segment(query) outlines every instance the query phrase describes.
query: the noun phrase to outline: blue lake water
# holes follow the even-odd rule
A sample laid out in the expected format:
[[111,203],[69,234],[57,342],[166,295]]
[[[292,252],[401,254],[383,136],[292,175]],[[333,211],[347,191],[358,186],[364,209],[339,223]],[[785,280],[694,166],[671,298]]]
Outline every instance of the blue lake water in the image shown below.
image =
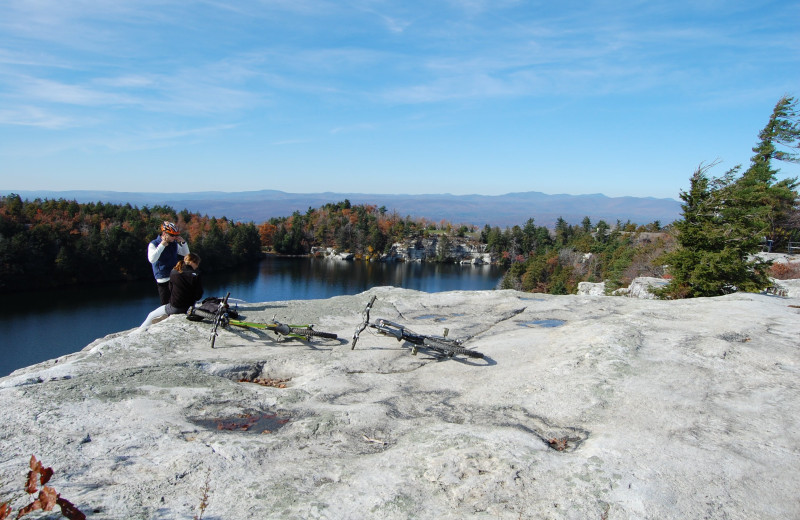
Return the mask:
[[[76,287],[57,291],[2,295],[0,302],[0,377],[7,375],[14,370],[80,350],[93,341],[108,334],[137,327],[159,303],[154,280],[134,283]],[[230,290],[231,297],[249,302],[315,299],[357,294],[376,286],[394,286],[434,293],[453,290],[492,290],[498,285],[503,273],[499,267],[408,262],[404,263],[349,262],[301,258],[271,258],[231,273],[207,273],[203,279],[206,296],[222,296]]]

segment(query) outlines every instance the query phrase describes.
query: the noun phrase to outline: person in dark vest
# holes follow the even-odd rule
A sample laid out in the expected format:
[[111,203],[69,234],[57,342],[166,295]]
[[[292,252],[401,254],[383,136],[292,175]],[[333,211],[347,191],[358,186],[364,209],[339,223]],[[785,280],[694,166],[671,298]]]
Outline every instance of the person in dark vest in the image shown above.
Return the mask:
[[161,227],[161,235],[148,244],[148,258],[152,266],[155,279],[157,283],[161,304],[165,305],[170,302],[170,292],[169,283],[171,271],[178,261],[178,256],[184,256],[190,253],[187,241],[183,239],[174,223],[165,220]]
[[169,284],[171,292],[170,301],[151,312],[138,329],[143,332],[158,319],[174,314],[183,314],[203,296],[203,289],[199,271],[200,257],[193,253],[188,253],[183,259],[179,260],[169,275]]

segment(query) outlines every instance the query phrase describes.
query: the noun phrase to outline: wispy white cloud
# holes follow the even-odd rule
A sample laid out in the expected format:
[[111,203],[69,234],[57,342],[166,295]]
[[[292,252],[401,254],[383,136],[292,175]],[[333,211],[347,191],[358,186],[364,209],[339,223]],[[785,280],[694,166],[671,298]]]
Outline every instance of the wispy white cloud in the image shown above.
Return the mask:
[[163,142],[168,141],[181,140],[190,137],[202,136],[210,134],[216,134],[236,128],[236,124],[226,124],[213,126],[166,130],[162,129],[149,131],[144,131],[140,130],[134,133],[135,140],[141,143]]
[[[138,127],[106,132],[94,132],[80,135],[66,134],[60,137],[36,143],[26,143],[10,147],[8,143],[0,143],[0,154],[18,157],[38,157],[51,156],[70,151],[79,151],[83,153],[126,153],[169,148],[179,145],[185,146],[204,142],[210,138],[221,136],[236,129],[236,125],[219,125],[215,126],[178,128],[167,129]],[[4,115],[0,111],[0,118]]]
[[274,141],[269,144],[275,146],[284,146],[289,145],[306,144],[314,141],[310,139],[283,139],[285,140]]
[[125,105],[134,103],[135,99],[121,92],[110,92],[101,90],[83,85],[67,83],[43,78],[27,77],[18,78],[17,96],[24,96],[29,100],[33,101],[83,106]]
[[[455,43],[440,45],[421,62],[414,63],[412,55],[404,56],[397,68],[406,67],[411,73],[383,86],[381,98],[389,102],[406,103],[430,103],[510,97],[555,96],[598,96],[617,93],[647,92],[656,89],[678,89],[698,87],[727,79],[718,76],[742,65],[742,56],[758,52],[758,46],[762,46],[764,57],[777,55],[772,45],[785,49],[775,38],[768,38],[755,44],[731,24],[710,23],[707,17],[719,16],[719,12],[703,11],[704,18],[695,19],[680,12],[685,6],[664,7],[626,2],[612,9],[592,3],[582,6],[583,12],[566,15],[565,9],[533,8],[524,17],[514,18],[515,11],[507,12],[500,6],[480,1],[452,0],[453,4],[473,14],[485,13],[484,23],[451,25],[441,38]],[[714,55],[714,61],[708,62],[708,55]]]
[[[50,69],[38,70],[25,69],[21,72],[10,73],[0,68],[0,101],[5,100],[6,104],[19,104],[39,107],[41,113],[50,105],[92,109],[104,108],[129,109],[166,114],[192,115],[213,114],[225,114],[229,115],[263,105],[267,96],[246,85],[248,79],[256,77],[257,73],[237,64],[225,63],[212,63],[202,67],[180,69],[171,74],[156,73],[126,74],[118,76],[98,76],[73,74],[74,78],[69,82],[46,77],[54,74]],[[28,72],[40,72],[40,76],[34,76]]]
[[534,87],[532,83],[519,83],[515,84],[500,78],[496,78],[484,73],[476,72],[472,74],[464,74],[438,78],[428,83],[386,90],[384,94],[385,101],[392,103],[433,103],[469,99],[483,99],[517,95],[531,92]]
[[130,74],[116,77],[100,77],[93,80],[94,84],[99,86],[113,88],[123,88],[127,89],[132,88],[152,88],[155,84],[155,80],[153,76]]
[[[673,52],[699,45],[730,45],[731,35],[693,27],[661,28],[640,21],[660,14],[646,2],[626,2],[611,9],[605,4],[588,3],[579,10],[561,10],[546,6],[527,6],[519,1],[452,0],[419,8],[366,0],[342,4],[320,0],[198,1],[188,4],[166,0],[79,0],[72,2],[10,0],[10,12],[17,14],[1,24],[48,42],[49,33],[66,37],[79,49],[93,48],[92,60],[102,67],[70,81],[51,79],[47,72],[32,82],[31,95],[42,100],[87,106],[108,105],[139,106],[141,110],[169,113],[220,113],[264,104],[275,97],[274,88],[315,96],[338,95],[369,102],[417,103],[514,96],[554,95],[569,84],[568,92],[605,92],[610,89],[652,85],[650,81],[631,81],[635,73],[653,72],[653,78],[669,79],[662,67],[649,67],[639,57]],[[413,40],[407,44],[383,47],[362,43],[345,46],[311,42],[302,34],[298,46],[262,37],[247,49],[232,49],[202,56],[207,42],[198,41],[200,49],[168,70],[169,49],[162,58],[145,43],[149,23],[168,31],[170,27],[211,27],[198,21],[192,10],[252,16],[280,12],[310,17],[319,24],[348,24],[348,7],[379,19],[390,33],[402,34],[414,26]],[[452,8],[445,23],[415,23],[443,6]],[[145,51],[149,54],[141,71],[137,61],[114,60],[115,55]],[[35,62],[30,56],[12,55],[15,64]],[[67,55],[61,62],[67,66],[76,58]],[[597,89],[598,78],[608,88]]]
[[[270,158],[313,141],[292,136],[313,136],[321,142],[375,137],[377,143],[397,128],[420,130],[404,132],[401,137],[413,141],[418,133],[427,139],[414,148],[424,148],[439,136],[447,142],[457,133],[522,113],[541,117],[524,130],[537,133],[537,126],[588,107],[602,107],[603,115],[634,102],[644,107],[695,106],[701,112],[751,103],[778,89],[778,95],[796,88],[799,41],[795,30],[800,4],[764,0],[651,2],[644,0],[593,0],[563,4],[514,0],[447,0],[395,2],[380,0],[4,0],[0,20],[0,144],[3,152],[60,150],[113,152],[174,146],[177,154],[187,144],[225,143],[235,133],[238,145],[252,138],[252,150],[271,143]],[[504,139],[496,128],[488,138]],[[37,141],[24,141],[29,134],[36,134]],[[441,147],[431,146],[433,159]]]
[[446,2],[455,8],[472,16],[485,13],[488,11],[501,11],[519,5],[523,0],[446,0]]
[[59,114],[34,106],[18,106],[13,108],[0,109],[0,125],[21,126],[36,127],[51,130],[59,130],[81,126],[86,122],[79,122],[68,116]]
[[33,53],[27,50],[12,51],[8,49],[0,48],[0,75],[4,69],[10,71],[16,68],[29,67],[47,67],[64,70],[71,68],[67,63],[60,59],[45,52],[39,52]]
[[240,68],[212,64],[204,67],[183,69],[171,75],[160,75],[154,76],[146,94],[139,99],[142,110],[167,114],[196,115],[227,115],[232,117],[265,104],[269,95],[232,78],[237,75],[250,75]]
[[330,130],[330,134],[337,134],[353,132],[362,131],[366,131],[375,129],[375,124],[369,123],[360,123],[358,124],[349,125],[343,126],[335,127]]
[[381,16],[381,18],[389,30],[394,33],[403,33],[406,29],[412,25],[413,21],[407,19],[385,16]]
[[253,16],[263,15],[267,13],[284,12],[320,16],[328,15],[341,9],[336,1],[320,0],[236,0],[232,1],[216,0],[200,0],[196,3],[212,6],[218,9]]

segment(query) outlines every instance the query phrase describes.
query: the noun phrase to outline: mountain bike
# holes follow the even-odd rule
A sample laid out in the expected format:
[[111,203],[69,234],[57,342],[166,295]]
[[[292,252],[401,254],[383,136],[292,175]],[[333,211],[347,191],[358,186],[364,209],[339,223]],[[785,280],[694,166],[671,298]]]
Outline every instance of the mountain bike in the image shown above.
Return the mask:
[[448,338],[449,329],[445,328],[443,336],[421,334],[414,332],[402,325],[385,319],[376,319],[370,322],[370,312],[377,298],[373,295],[366,306],[363,312],[364,319],[354,332],[350,350],[354,349],[361,333],[367,328],[375,329],[378,333],[394,337],[399,341],[406,341],[412,344],[411,349],[412,355],[416,355],[420,348],[428,351],[432,351],[443,357],[452,357],[456,355],[463,355],[473,358],[483,358],[484,354],[474,350],[463,347],[461,340]]
[[216,312],[212,314],[207,311],[193,307],[188,310],[187,315],[207,318],[212,321],[212,330],[210,338],[211,349],[215,347],[215,341],[218,334],[219,327],[226,328],[233,326],[249,329],[267,330],[275,334],[279,339],[290,338],[309,340],[313,337],[329,339],[338,339],[337,334],[315,330],[313,324],[285,324],[276,320],[274,315],[269,323],[250,322],[238,319],[238,312],[235,318],[231,317],[231,312],[227,302],[231,293],[227,293],[219,305]]

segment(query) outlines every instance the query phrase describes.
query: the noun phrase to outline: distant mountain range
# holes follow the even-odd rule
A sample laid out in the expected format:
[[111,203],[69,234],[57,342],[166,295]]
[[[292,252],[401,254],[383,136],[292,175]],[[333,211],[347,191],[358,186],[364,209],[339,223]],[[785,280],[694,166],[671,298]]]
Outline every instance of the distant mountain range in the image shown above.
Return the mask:
[[524,192],[493,196],[437,194],[419,195],[393,194],[333,193],[289,193],[272,190],[231,192],[154,193],[74,190],[70,191],[0,191],[0,196],[15,192],[25,199],[41,198],[75,200],[82,203],[101,201],[107,203],[130,204],[138,207],[160,205],[168,205],[178,211],[186,209],[192,212],[218,217],[225,216],[236,221],[252,221],[258,224],[271,218],[289,216],[295,211],[305,212],[310,208],[317,208],[327,203],[337,203],[346,199],[353,204],[372,204],[405,216],[424,218],[436,222],[444,219],[454,224],[473,224],[481,227],[486,224],[503,227],[523,224],[532,217],[537,225],[552,227],[559,217],[572,224],[578,224],[587,215],[593,223],[602,219],[613,225],[617,220],[645,224],[658,220],[663,225],[669,224],[680,217],[680,203],[674,199],[642,197],[609,197],[601,194],[581,195],[551,195],[538,192]]

